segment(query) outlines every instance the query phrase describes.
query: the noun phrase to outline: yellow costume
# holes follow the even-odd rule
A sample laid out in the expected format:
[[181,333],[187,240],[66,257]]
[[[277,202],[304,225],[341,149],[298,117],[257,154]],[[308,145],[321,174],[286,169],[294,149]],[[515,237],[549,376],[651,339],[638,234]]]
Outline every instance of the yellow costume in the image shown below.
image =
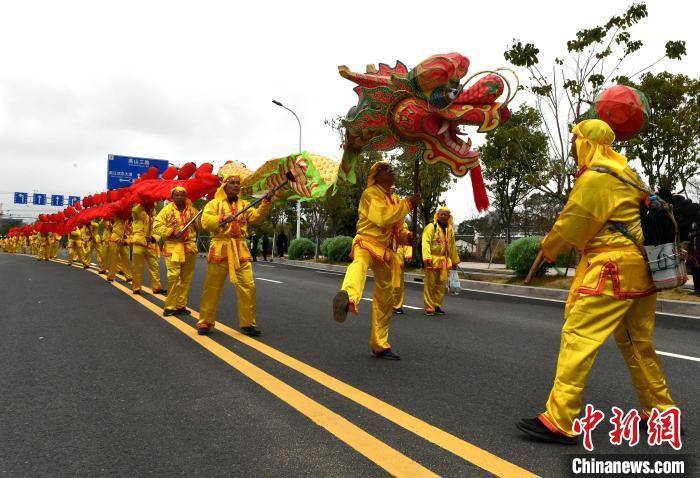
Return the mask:
[[112,223],[109,219],[105,219],[101,221],[102,229],[101,238],[98,248],[98,253],[101,257],[102,265],[103,268],[102,273],[106,273],[109,265],[109,239],[111,236]]
[[226,216],[233,215],[247,206],[248,202],[239,198],[235,203],[230,203],[224,190],[227,183],[237,175],[224,178],[223,184],[217,191],[214,199],[206,204],[202,217],[202,228],[211,233],[211,242],[208,255],[208,261],[201,302],[200,318],[197,326],[214,327],[217,308],[227,275],[236,288],[238,321],[240,327],[256,327],[256,289],[253,276],[252,259],[246,240],[248,223],[253,225],[261,223],[270,211],[271,201],[263,201],[259,207],[249,209],[232,222],[220,228],[219,224]]
[[656,293],[645,260],[633,242],[611,226],[612,222],[621,223],[642,244],[640,206],[645,194],[609,174],[595,171],[591,167],[608,169],[631,181],[639,182],[638,176],[627,166],[627,159],[610,148],[616,136],[607,124],[599,120],[584,120],[573,129],[579,168],[579,174],[565,207],[555,224],[542,243],[543,256],[551,263],[561,253],[574,247],[583,253],[570,290],[565,310],[566,321],[563,329],[555,382],[540,420],[551,432],[572,436],[572,422],[580,412],[584,387],[600,346],[612,334],[629,369],[642,409],[642,415],[649,414],[652,407],[664,410],[674,406],[652,340],[655,316]]
[[408,199],[400,199],[397,195],[375,183],[375,177],[379,166],[387,163],[379,162],[373,166],[368,179],[368,187],[364,190],[360,200],[357,233],[353,241],[352,255],[353,261],[347,269],[341,289],[347,292],[350,300],[349,310],[356,314],[363,292],[366,279],[367,269],[371,267],[374,277],[374,287],[370,339],[370,349],[376,354],[392,349],[388,339],[389,329],[394,303],[394,289],[399,288],[400,278],[403,272],[401,264],[394,250],[397,245],[409,243],[409,232],[404,219],[413,207]]
[[399,262],[400,262],[402,270],[400,277],[399,287],[394,290],[394,309],[399,310],[403,308],[405,296],[405,278],[404,276],[406,263],[410,263],[412,260],[413,249],[411,245],[405,244],[397,245],[396,254]]
[[130,241],[132,245],[133,265],[133,274],[132,291],[140,291],[143,279],[144,264],[147,264],[149,274],[151,282],[151,288],[156,292],[161,291],[160,271],[158,261],[160,254],[158,243],[152,240],[154,214],[154,210],[147,212],[141,204],[135,204],[132,209],[132,230]]
[[451,212],[448,208],[440,207],[434,217],[434,221],[425,227],[422,236],[422,256],[425,268],[423,299],[426,312],[432,313],[443,304],[448,276],[448,272],[454,265],[459,264],[459,256],[457,252],[453,227],[453,219],[450,214],[448,225],[443,229],[437,221],[438,213],[442,211]]
[[38,261],[43,261],[41,260],[47,261],[50,259],[51,247],[51,237],[53,237],[53,233],[39,233],[39,248]]
[[163,253],[167,271],[167,288],[168,292],[165,304],[165,311],[173,311],[186,308],[191,282],[193,276],[197,255],[196,236],[199,226],[196,220],[179,239],[172,236],[181,229],[198,213],[188,198],[183,211],[178,210],[174,203],[170,202],[162,209],[155,219],[153,227],[153,235],[155,239],[164,241]]
[[111,223],[111,230],[108,245],[108,273],[107,280],[112,281],[115,279],[118,268],[126,277],[127,281],[131,280],[131,265],[129,256],[127,224],[126,220],[115,218]]
[[86,225],[83,229],[83,241],[85,252],[86,261],[90,262],[90,261],[94,252],[99,271],[106,271],[106,265],[103,261],[103,257],[101,253],[101,245],[102,239],[99,233],[99,223],[95,221],[91,221],[89,225]]
[[69,233],[69,254],[68,261],[71,265],[74,261],[79,260],[84,267],[90,266],[86,260],[83,244],[82,233],[82,228],[77,228]]
[[49,257],[53,259],[57,257],[60,245],[62,239],[62,235],[57,233],[49,233]]

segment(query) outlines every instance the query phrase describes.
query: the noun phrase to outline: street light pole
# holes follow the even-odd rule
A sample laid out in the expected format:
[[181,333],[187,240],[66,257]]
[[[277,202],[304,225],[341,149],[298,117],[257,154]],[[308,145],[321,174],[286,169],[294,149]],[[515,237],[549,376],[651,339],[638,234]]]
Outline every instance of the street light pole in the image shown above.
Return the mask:
[[[299,145],[298,152],[301,153],[302,151],[302,129],[300,120],[296,113],[291,109],[287,107],[280,102],[273,99],[272,102],[276,105],[281,107],[293,114],[296,119],[298,123],[299,129]],[[297,201],[297,214],[296,235],[296,239],[300,238],[300,225],[301,205],[300,201]]]

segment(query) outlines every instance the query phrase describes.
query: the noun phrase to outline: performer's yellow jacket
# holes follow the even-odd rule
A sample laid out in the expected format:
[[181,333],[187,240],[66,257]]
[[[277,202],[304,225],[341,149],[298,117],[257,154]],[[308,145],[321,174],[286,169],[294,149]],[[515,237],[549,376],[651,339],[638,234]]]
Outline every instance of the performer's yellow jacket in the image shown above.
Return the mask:
[[255,225],[261,223],[269,213],[271,206],[271,201],[264,201],[256,208],[251,208],[241,215],[234,221],[221,228],[219,224],[224,218],[230,215],[234,215],[248,206],[249,202],[240,198],[234,203],[230,203],[222,186],[217,192],[214,199],[206,204],[201,219],[202,228],[212,234],[208,256],[208,263],[222,263],[227,262],[229,266],[229,275],[231,282],[236,282],[235,270],[239,269],[241,265],[252,260],[246,240],[248,233],[248,224]]
[[163,251],[163,256],[174,262],[184,262],[187,255],[196,254],[197,252],[196,239],[197,231],[199,227],[198,221],[195,221],[184,233],[180,238],[175,238],[171,236],[181,230],[192,218],[196,216],[197,211],[188,198],[185,208],[181,211],[178,210],[174,203],[170,202],[159,212],[154,221],[152,235],[158,242],[162,239],[164,243]]
[[407,199],[400,200],[396,194],[391,191],[387,191],[377,184],[373,184],[365,189],[361,197],[358,209],[359,216],[356,235],[353,242],[353,252],[357,247],[365,250],[376,260],[391,267],[392,273],[392,282],[395,287],[399,286],[402,265],[394,251],[398,245],[410,243],[408,236],[409,231],[404,219],[412,209],[411,202]]
[[655,290],[647,265],[637,246],[631,240],[614,228],[612,222],[620,223],[635,237],[638,244],[643,244],[640,214],[640,206],[646,194],[610,174],[596,171],[591,168],[605,168],[633,182],[639,183],[638,177],[628,166],[624,157],[611,150],[607,158],[599,154],[582,169],[571,192],[567,203],[552,229],[543,240],[541,247],[545,259],[553,263],[559,254],[576,247],[582,254],[570,291],[567,310],[571,309],[577,294],[606,295],[621,299],[635,298],[653,294]]
[[155,214],[155,210],[151,210],[150,214],[141,204],[135,204],[132,209],[132,217],[130,243],[133,245],[137,245],[145,247],[152,250],[154,253],[159,254],[159,249],[157,243],[149,241],[153,234]]
[[426,269],[435,270],[440,270],[440,280],[446,280],[448,275],[448,270],[460,262],[459,256],[456,246],[452,215],[450,215],[448,224],[444,231],[437,221],[438,213],[442,210],[450,211],[446,208],[439,208],[434,217],[434,221],[426,226],[423,231],[422,238],[422,258]]
[[116,218],[111,221],[112,226],[109,238],[109,242],[119,243],[124,246],[128,241],[128,226],[127,221],[119,218]]

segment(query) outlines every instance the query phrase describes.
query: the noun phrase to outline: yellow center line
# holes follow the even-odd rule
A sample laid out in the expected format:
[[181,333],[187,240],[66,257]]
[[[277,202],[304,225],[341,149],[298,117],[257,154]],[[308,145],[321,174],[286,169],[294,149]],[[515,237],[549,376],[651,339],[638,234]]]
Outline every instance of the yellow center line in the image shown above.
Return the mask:
[[[398,408],[332,376],[258,340],[245,335],[218,321],[215,329],[302,374],[333,391],[364,407],[426,440],[499,477],[523,477],[532,478],[538,476],[514,464],[403,411]],[[199,320],[199,313],[190,308],[192,317]],[[146,292],[152,293],[152,289],[142,286]]]
[[[157,315],[191,339],[259,385],[335,436],[340,440],[394,476],[401,477],[435,477],[439,476],[373,436],[346,419],[228,349],[208,337],[198,335],[196,329],[174,316],[162,316],[160,308],[142,296],[132,294],[130,289],[115,281],[112,285]],[[90,269],[93,274],[97,274],[96,270]],[[68,261],[56,260],[64,263]]]

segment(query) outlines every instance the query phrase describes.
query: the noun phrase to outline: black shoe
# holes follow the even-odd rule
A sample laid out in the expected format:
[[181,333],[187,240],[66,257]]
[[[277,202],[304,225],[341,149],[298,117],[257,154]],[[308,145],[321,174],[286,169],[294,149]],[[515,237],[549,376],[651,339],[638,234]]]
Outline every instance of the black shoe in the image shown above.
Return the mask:
[[106,270],[102,270],[97,272],[99,273],[97,274],[103,275],[107,274],[107,271]]
[[243,334],[250,336],[256,337],[261,335],[261,331],[255,326],[247,326],[245,327],[241,327],[241,330]]
[[141,295],[142,293],[140,289],[136,290],[134,290],[133,289],[132,294],[137,295]]
[[345,321],[347,315],[349,303],[349,296],[347,291],[341,290],[334,297],[332,306],[333,312],[333,317],[335,321],[341,323]]
[[529,436],[537,439],[543,441],[551,442],[569,445],[575,445],[579,443],[579,439],[577,436],[571,437],[562,434],[558,434],[551,431],[541,422],[539,418],[534,418],[532,419],[523,419],[515,425],[517,428]]
[[83,265],[84,270],[85,269],[89,269],[90,265]]
[[165,289],[156,289],[152,290],[153,294],[161,294],[165,295],[167,294],[167,290]]
[[173,313],[176,315],[190,315],[191,313],[191,312],[187,307],[183,307],[183,308],[176,309]]
[[400,356],[392,352],[391,349],[386,349],[381,352],[377,353],[374,353],[374,357],[389,360],[397,361],[402,360]]
[[398,315],[402,315],[405,314],[403,308],[396,308],[398,309],[394,309],[393,313]]
[[163,314],[163,316],[171,316],[175,314],[176,312],[176,310],[172,309],[164,309]]
[[436,307],[435,312],[436,315],[444,315],[447,313],[440,307]]
[[208,335],[212,332],[212,327],[207,324],[201,324],[197,326],[197,331],[198,335]]

